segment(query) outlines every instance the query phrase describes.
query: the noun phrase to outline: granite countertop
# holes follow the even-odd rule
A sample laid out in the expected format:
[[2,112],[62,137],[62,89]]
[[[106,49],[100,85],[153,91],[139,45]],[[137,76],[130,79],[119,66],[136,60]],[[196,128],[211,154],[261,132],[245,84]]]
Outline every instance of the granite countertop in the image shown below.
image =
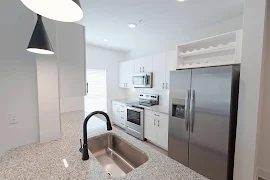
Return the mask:
[[[144,105],[144,108],[149,110],[162,113],[167,114],[169,114],[169,108],[168,106],[158,105],[154,105],[156,106],[146,107]],[[120,99],[116,100],[112,100],[118,102],[125,104],[136,102],[135,100],[123,99]]]
[[117,99],[112,101],[119,102],[125,104],[136,102],[136,100],[126,99]]
[[[44,143],[38,143],[17,148],[12,149],[6,152],[0,159],[0,180],[29,179],[48,180],[71,179],[86,179],[97,180],[112,179],[145,180],[143,179],[152,180],[208,180],[197,173],[153,149],[139,140],[115,128],[109,132],[115,134],[147,154],[149,159],[148,161],[125,176],[120,178],[114,178],[109,176],[91,153],[89,153],[90,158],[87,162],[81,160],[82,155],[79,151],[79,140],[82,136],[82,125],[84,117],[84,112],[79,112],[75,113],[70,113],[62,115],[61,121],[62,129],[62,137],[57,140]],[[105,131],[90,135],[92,137],[108,132]]]

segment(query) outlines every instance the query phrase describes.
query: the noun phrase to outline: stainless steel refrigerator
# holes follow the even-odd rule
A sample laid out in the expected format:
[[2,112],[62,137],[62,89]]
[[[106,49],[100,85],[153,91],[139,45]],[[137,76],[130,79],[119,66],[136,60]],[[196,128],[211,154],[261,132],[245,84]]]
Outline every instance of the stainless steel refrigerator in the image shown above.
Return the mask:
[[233,170],[235,142],[237,118],[240,65],[231,65],[229,66],[224,66],[182,70],[172,71],[170,75],[170,103],[168,156],[206,177],[212,180],[233,180]]

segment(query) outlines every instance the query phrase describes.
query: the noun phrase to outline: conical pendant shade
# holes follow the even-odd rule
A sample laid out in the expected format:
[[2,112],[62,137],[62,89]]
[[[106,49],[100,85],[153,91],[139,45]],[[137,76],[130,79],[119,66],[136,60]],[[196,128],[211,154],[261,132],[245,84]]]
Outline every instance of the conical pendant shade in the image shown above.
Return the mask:
[[81,20],[83,17],[83,12],[79,0],[21,0],[22,3],[28,8],[34,12],[41,15],[42,16],[53,20],[65,22],[73,22]]
[[28,46],[27,50],[33,53],[42,54],[54,54],[53,49],[50,42],[44,26],[42,21],[42,17],[39,15],[38,14],[38,19],[34,30],[30,41]]

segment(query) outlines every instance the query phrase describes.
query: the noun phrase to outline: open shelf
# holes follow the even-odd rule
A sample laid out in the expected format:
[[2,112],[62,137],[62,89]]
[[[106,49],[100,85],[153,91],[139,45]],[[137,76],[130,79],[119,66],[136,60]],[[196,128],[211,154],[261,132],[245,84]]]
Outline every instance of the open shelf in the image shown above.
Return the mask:
[[177,46],[178,65],[177,68],[180,69],[214,66],[224,65],[229,64],[237,64],[241,63],[242,43],[242,30],[238,30],[224,34],[188,43]]
[[191,51],[183,52],[185,53],[181,52],[180,55],[180,56],[184,58],[185,57],[200,55],[208,53],[212,53],[224,51],[230,50],[234,50],[235,48],[235,42],[231,42],[225,45],[223,45],[221,44],[215,47],[211,46],[210,47],[206,49],[207,48],[202,48],[199,50],[196,49],[190,52]]

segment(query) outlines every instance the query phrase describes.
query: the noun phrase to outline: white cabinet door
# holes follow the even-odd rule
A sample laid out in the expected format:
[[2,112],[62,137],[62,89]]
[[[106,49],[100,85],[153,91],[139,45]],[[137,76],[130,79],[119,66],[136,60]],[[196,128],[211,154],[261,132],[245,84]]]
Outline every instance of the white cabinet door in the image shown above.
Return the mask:
[[159,145],[167,150],[168,148],[168,115],[165,119],[164,116],[162,119],[158,119],[156,120],[157,122],[157,127],[158,125],[157,132],[157,144],[159,144]]
[[124,129],[125,129],[125,127],[127,119],[127,108],[125,104],[120,104],[119,116],[120,118],[119,117],[120,123],[120,125],[118,125]]
[[134,72],[137,73],[152,72],[153,69],[152,64],[153,66],[153,61],[152,56],[148,56],[146,57],[145,57],[134,60]]
[[125,74],[126,70],[125,72],[125,66],[124,62],[120,63],[119,64],[119,87],[124,88],[125,88]]
[[144,58],[138,58],[140,59],[135,59],[134,62],[134,71],[135,73],[139,73],[143,72],[142,69],[143,71],[144,62]]
[[120,107],[118,103],[114,102],[112,104],[113,118],[112,120],[114,124],[120,125],[118,124],[120,124],[119,119],[119,113]]
[[153,88],[156,89],[166,89],[166,53],[161,53],[163,54],[160,54],[153,56]]
[[132,81],[132,77],[134,73],[134,62],[132,59],[131,61],[127,61],[119,63],[119,87],[124,88],[132,88],[133,86]]
[[155,121],[154,117],[149,116],[145,116],[144,128],[145,138],[153,142],[156,142],[156,128]]
[[142,59],[143,63],[142,72],[152,72],[153,70],[153,57],[152,56],[149,56],[142,58],[143,60]]
[[126,88],[133,88],[133,85],[132,78],[134,74],[134,60],[129,60],[131,61],[126,61],[125,66],[126,72],[125,77],[126,75]]
[[169,89],[170,83],[170,71],[176,70],[177,68],[177,54],[176,50],[172,51],[167,52],[167,56],[166,71],[166,89]]

